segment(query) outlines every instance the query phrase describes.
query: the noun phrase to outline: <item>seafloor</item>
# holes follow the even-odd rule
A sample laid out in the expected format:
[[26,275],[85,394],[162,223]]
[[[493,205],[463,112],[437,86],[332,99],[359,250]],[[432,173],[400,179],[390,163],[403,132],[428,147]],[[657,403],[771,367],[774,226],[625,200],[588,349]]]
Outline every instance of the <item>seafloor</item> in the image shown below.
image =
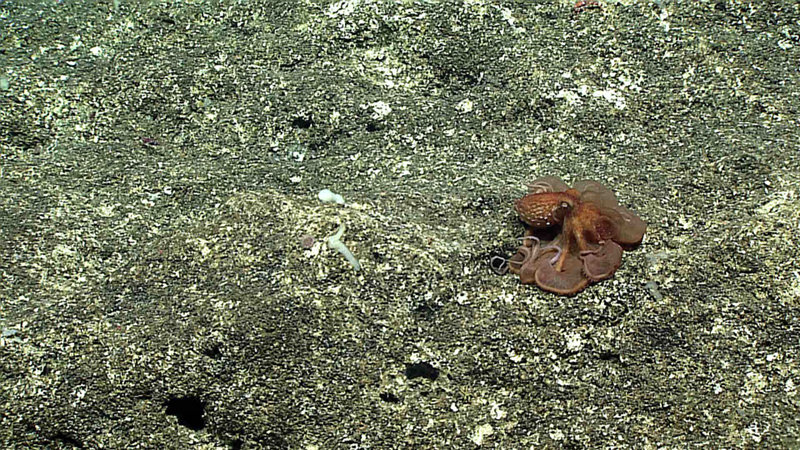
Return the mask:
[[[800,93],[800,5],[790,1],[608,1],[574,14],[572,1],[409,0],[151,1],[0,1],[0,329],[0,442],[3,448],[313,449],[470,448],[798,448],[800,444]],[[650,224],[642,246],[625,254],[616,276],[567,298],[489,271],[489,257],[512,254],[524,230],[512,207],[528,181],[544,175],[599,180]],[[323,242],[343,223],[344,241],[364,267],[357,272]],[[316,194],[325,187],[343,195],[347,205],[322,204]]]

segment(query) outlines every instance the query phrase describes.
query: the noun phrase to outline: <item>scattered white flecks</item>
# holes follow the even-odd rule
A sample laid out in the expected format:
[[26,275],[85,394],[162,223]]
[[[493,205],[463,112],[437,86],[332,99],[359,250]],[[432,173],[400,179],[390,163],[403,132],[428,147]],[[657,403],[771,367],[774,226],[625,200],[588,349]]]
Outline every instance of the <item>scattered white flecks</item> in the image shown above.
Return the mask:
[[511,10],[505,7],[500,10],[501,12],[501,16],[502,16],[504,20],[506,20],[509,25],[513,27],[516,21]]
[[507,413],[501,409],[499,404],[493,402],[491,406],[490,412],[490,416],[494,419],[497,420],[501,420],[507,416]]
[[290,155],[293,160],[297,162],[302,162],[305,158],[305,153],[300,151],[292,151],[291,150]]
[[19,330],[14,328],[3,328],[0,334],[0,349],[8,345],[19,343],[23,342],[19,336],[15,336],[19,333]]
[[750,437],[755,443],[760,443],[762,439],[763,434],[769,430],[769,425],[766,426],[766,429],[762,430],[758,423],[754,421],[744,430]]
[[84,45],[81,40],[81,36],[77,35],[79,36],[73,36],[73,40],[70,44],[70,51],[73,51],[83,46]]
[[477,427],[471,437],[471,439],[475,444],[479,446],[483,444],[485,439],[490,436],[494,433],[493,427],[489,424],[482,424]]
[[561,99],[565,99],[568,105],[576,105],[580,103],[579,95],[575,92],[570,90],[563,89],[556,93],[555,97]]
[[512,362],[517,363],[521,362],[524,358],[524,356],[520,354],[519,354],[513,349],[508,349],[506,353],[509,358],[510,358]]
[[526,31],[525,28],[516,26],[517,21],[513,14],[511,10],[507,8],[501,8],[501,17],[505,20],[515,33],[522,33]]
[[665,32],[669,32],[670,28],[670,24],[669,20],[670,14],[666,9],[662,9],[658,17],[660,25],[662,26]]
[[773,198],[757,209],[758,214],[766,214],[774,212],[781,213],[791,208],[796,202],[798,196],[796,191],[774,191],[769,195]]
[[508,304],[509,304],[513,303],[514,299],[514,295],[512,293],[508,292],[504,292],[504,293],[499,294],[496,300],[503,303]]
[[381,120],[391,113],[392,111],[391,107],[386,103],[382,101],[379,101],[368,104],[367,106],[372,108],[373,112],[371,116],[374,120]]
[[765,376],[757,372],[751,371],[746,373],[746,379],[740,390],[739,394],[742,400],[751,404],[757,401],[759,395],[765,391],[767,387],[767,380]]
[[555,441],[560,441],[564,439],[565,438],[565,434],[559,429],[552,429],[554,430],[550,430],[548,434],[549,434],[550,438],[554,440]]
[[694,225],[692,220],[684,216],[678,216],[678,221],[683,230],[687,230],[693,228]]
[[322,252],[323,246],[323,242],[321,241],[316,241],[310,248],[304,252],[304,256],[308,258],[312,259],[316,257]]
[[784,387],[785,391],[787,394],[787,396],[792,397],[796,396],[797,390],[796,386],[791,378],[790,378],[786,380]]
[[64,259],[71,258],[77,255],[77,250],[67,245],[63,244],[57,244],[50,254],[53,259],[60,259],[58,258]]
[[626,102],[622,94],[617,91],[609,89],[604,90],[600,90],[593,92],[593,96],[602,98],[614,104],[614,107],[621,110],[626,108]]
[[115,205],[103,205],[98,208],[98,212],[101,217],[109,218],[114,216],[115,214]]
[[102,47],[97,46],[90,48],[90,52],[95,56],[99,56],[102,55],[104,51]]
[[411,161],[401,161],[399,162],[398,162],[395,168],[395,172],[399,172],[398,175],[399,177],[403,177],[411,175],[409,168]]
[[11,337],[19,333],[19,330],[12,328],[3,328],[1,333],[0,331],[0,337],[4,338]]
[[638,81],[633,79],[632,77],[626,74],[619,75],[619,80],[621,84],[620,87],[623,89],[638,92],[642,91]]
[[579,351],[583,348],[583,343],[581,337],[579,333],[573,332],[575,333],[570,333],[566,335],[566,343],[567,349],[574,352]]
[[194,247],[200,252],[203,257],[206,257],[212,253],[212,251],[208,244],[210,244],[210,241],[200,238],[195,238],[191,239],[186,240],[187,245]]
[[326,12],[327,16],[334,18],[338,16],[348,16],[352,14],[355,10],[356,6],[360,3],[360,0],[341,0],[341,1],[331,4]]
[[462,113],[468,113],[473,111],[474,107],[474,103],[469,99],[465,99],[461,101],[456,105],[456,109]]

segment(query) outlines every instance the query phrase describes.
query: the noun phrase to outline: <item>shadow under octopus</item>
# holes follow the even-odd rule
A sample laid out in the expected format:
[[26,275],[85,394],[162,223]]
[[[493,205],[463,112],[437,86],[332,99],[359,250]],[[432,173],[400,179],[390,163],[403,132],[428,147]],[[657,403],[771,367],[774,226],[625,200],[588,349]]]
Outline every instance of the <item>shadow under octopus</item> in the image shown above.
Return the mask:
[[542,177],[529,184],[530,193],[515,201],[515,209],[527,227],[519,250],[504,264],[503,271],[508,270],[520,276],[521,284],[537,284],[542,289],[558,294],[569,295],[579,292],[591,283],[611,277],[621,263],[623,248],[632,249],[641,243],[646,229],[646,223],[628,209],[619,205],[613,192],[596,181],[578,181],[571,189],[558,177]]

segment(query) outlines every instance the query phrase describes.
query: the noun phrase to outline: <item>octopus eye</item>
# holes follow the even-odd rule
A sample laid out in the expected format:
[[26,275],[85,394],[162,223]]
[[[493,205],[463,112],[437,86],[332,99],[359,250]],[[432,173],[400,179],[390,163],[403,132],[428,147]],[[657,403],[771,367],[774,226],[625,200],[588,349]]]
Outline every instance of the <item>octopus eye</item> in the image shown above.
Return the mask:
[[552,216],[556,223],[561,223],[571,209],[571,205],[568,202],[562,201],[558,206],[554,208],[552,212]]

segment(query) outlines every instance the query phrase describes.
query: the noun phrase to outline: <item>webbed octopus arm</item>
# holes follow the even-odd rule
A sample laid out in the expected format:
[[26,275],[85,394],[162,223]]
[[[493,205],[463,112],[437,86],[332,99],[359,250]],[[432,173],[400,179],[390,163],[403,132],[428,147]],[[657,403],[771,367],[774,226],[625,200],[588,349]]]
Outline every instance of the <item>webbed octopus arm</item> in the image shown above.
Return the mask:
[[535,273],[535,281],[538,286],[543,289],[557,294],[566,295],[571,295],[580,291],[586,287],[590,280],[583,275],[583,264],[578,258],[573,255],[569,255],[567,251],[561,253],[568,256],[563,259],[562,270],[557,270],[552,261],[555,250],[546,252],[542,252],[541,256],[537,261]]
[[597,281],[611,277],[621,264],[622,254],[622,247],[618,244],[612,241],[607,241],[593,250],[581,251],[580,255],[583,265],[583,271],[587,278],[593,281]]
[[570,188],[558,177],[550,176],[545,176],[537,179],[527,185],[529,189],[529,194],[548,192],[562,192]]
[[591,180],[582,180],[575,183],[573,188],[580,193],[580,198],[581,202],[590,202],[599,207],[615,208],[618,204],[615,194],[609,189],[598,182]]
[[647,225],[641,218],[623,206],[617,206],[615,210],[622,220],[617,225],[617,234],[614,240],[618,243],[628,248],[637,246],[642,240],[646,231]]
[[[612,191],[595,181],[578,181],[572,189],[556,177],[544,177],[536,180],[529,186],[532,192],[514,202],[520,217],[527,225],[524,245],[509,262],[510,271],[520,274],[521,283],[535,283],[541,288],[554,293],[569,295],[580,291],[590,283],[611,277],[621,263],[623,248],[630,248],[640,243],[646,230],[646,223],[628,209],[619,205]],[[530,237],[537,238],[535,247]]]

